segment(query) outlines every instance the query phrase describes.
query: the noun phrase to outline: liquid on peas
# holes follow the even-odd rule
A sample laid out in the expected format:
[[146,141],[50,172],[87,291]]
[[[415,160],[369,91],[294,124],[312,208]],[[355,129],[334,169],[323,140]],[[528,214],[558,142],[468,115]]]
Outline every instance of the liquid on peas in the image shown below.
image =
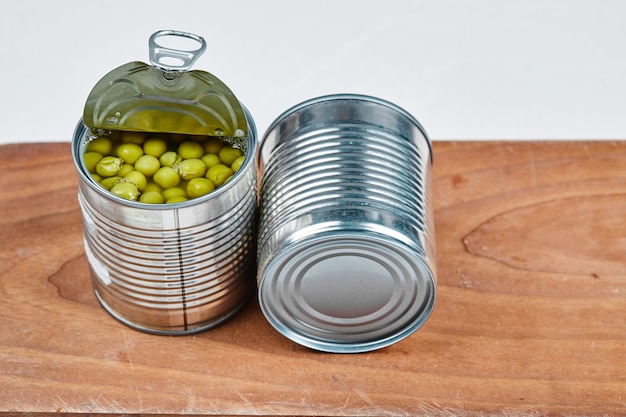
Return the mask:
[[169,134],[134,132],[112,132],[112,134],[94,139],[87,144],[83,159],[84,166],[89,172],[92,178],[106,190],[119,197],[132,201],[137,201],[147,204],[171,204],[197,198],[208,194],[224,184],[239,170],[245,158],[245,152],[215,137]]

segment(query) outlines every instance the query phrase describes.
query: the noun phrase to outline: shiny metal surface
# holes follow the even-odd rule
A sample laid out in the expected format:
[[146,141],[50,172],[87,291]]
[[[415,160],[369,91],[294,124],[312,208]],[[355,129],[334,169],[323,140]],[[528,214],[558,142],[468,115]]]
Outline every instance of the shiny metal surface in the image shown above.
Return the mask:
[[234,314],[252,294],[255,288],[254,277],[256,237],[257,177],[255,164],[256,132],[252,118],[246,111],[249,127],[246,158],[241,168],[228,183],[205,196],[181,203],[153,205],[121,199],[106,191],[92,180],[82,161],[88,130],[80,120],[76,129],[72,146],[74,160],[79,176],[78,199],[83,213],[85,250],[90,266],[93,285],[99,301],[109,313],[130,327],[151,333],[170,334],[194,333],[216,326]]
[[406,337],[422,325],[434,308],[436,289],[436,259],[430,183],[432,161],[430,143],[424,130],[415,118],[397,106],[380,99],[357,95],[333,95],[311,100],[296,106],[277,118],[268,130],[260,145],[257,164],[262,173],[257,275],[260,305],[269,322],[286,337],[311,348],[331,352],[361,352],[385,347]]
[[[206,41],[200,36],[191,33],[171,30],[162,30],[153,34],[149,39],[150,63],[154,66],[166,71],[174,72],[179,71],[186,71],[190,70],[199,57],[206,51]],[[166,40],[173,37],[182,38],[193,41],[195,48],[184,49],[184,50],[172,48],[162,44]]]

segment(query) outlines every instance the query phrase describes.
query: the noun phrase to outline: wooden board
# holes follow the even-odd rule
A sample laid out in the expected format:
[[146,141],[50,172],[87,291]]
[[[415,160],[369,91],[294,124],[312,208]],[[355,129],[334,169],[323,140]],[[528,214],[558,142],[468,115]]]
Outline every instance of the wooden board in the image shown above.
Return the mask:
[[0,381],[0,414],[29,413],[100,413],[246,415],[465,415],[626,415],[626,142],[476,142],[435,142],[434,147],[434,198],[438,254],[438,299],[434,314],[418,332],[391,347],[367,354],[327,354],[314,352],[288,341],[267,323],[253,299],[240,314],[220,327],[194,336],[168,337],[139,333],[115,321],[99,306],[93,294],[83,247],[81,216],[77,202],[77,178],[68,143],[4,145],[0,147]]

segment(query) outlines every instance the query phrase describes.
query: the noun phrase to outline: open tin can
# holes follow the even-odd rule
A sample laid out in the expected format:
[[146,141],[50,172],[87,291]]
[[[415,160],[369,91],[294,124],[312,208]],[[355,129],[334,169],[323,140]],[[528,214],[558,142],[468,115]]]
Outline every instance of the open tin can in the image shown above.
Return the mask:
[[[220,324],[238,311],[255,290],[254,273],[256,248],[257,173],[255,163],[257,140],[253,119],[228,88],[210,73],[188,69],[206,47],[204,40],[196,35],[171,31],[160,31],[150,38],[151,66],[140,62],[131,62],[113,70],[98,82],[87,99],[83,117],[77,125],[72,142],[72,152],[78,175],[78,197],[83,216],[85,249],[97,298],[110,314],[130,327],[151,333],[172,335],[198,332]],[[121,197],[102,185],[92,167],[88,167],[85,156],[97,139],[123,136],[126,132],[133,132],[145,138],[164,137],[180,143],[188,141],[202,144],[209,139],[241,150],[243,161],[229,180],[208,193],[186,201],[157,204],[144,203],[131,193],[130,197]],[[198,42],[198,49],[180,50],[162,46],[160,37],[180,37]],[[114,181],[126,185],[132,181],[124,177]]]
[[432,157],[430,141],[420,123],[406,111],[384,100],[360,95],[332,95],[309,100],[286,111],[273,122],[260,144],[257,166],[262,173],[258,246],[258,296],[261,309],[268,320],[278,331],[293,341],[316,350],[340,353],[369,351],[391,345],[410,335],[422,325],[433,311],[436,295],[436,253],[431,201],[431,175]]

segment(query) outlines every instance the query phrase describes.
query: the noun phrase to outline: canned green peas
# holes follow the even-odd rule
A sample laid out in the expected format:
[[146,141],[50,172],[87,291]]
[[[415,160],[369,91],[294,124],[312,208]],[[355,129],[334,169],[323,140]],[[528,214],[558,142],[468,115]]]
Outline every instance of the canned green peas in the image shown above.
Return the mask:
[[114,195],[128,200],[151,204],[172,204],[204,196],[227,182],[241,166],[245,158],[245,153],[240,149],[216,137],[174,134],[112,131],[110,135],[102,136],[89,142],[83,155],[83,162],[92,179]]

